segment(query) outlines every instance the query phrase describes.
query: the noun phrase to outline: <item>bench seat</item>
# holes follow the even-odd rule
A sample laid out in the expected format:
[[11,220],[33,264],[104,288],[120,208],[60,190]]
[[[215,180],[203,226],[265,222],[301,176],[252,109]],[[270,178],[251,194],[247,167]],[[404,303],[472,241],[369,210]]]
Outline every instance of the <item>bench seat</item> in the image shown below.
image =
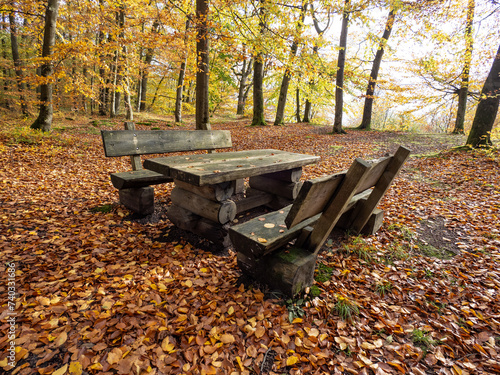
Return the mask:
[[164,175],[150,170],[144,169],[139,169],[141,170],[112,173],[111,175],[111,181],[114,187],[118,189],[136,188],[145,187],[152,185],[160,184],[169,182],[173,182],[173,178]]

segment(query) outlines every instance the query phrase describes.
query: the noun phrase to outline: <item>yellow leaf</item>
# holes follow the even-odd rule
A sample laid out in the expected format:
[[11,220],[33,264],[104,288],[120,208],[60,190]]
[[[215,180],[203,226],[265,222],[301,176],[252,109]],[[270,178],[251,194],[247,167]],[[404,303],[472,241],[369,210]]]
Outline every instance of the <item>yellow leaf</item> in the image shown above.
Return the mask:
[[271,223],[268,223],[264,224],[264,227],[267,228],[274,228],[275,226],[275,224]]
[[227,312],[229,314],[227,315],[232,315],[234,312],[234,307],[232,306],[230,306]]
[[268,241],[264,238],[258,238],[258,241],[261,243],[265,243]]
[[89,367],[89,368],[93,370],[97,370],[99,371],[103,369],[103,366],[98,362],[96,363],[95,363]]
[[287,366],[292,366],[298,362],[299,360],[300,359],[296,356],[291,356],[287,358],[286,363]]
[[83,370],[82,365],[80,362],[71,362],[69,366],[69,374],[74,375],[82,375]]
[[189,288],[192,287],[193,284],[191,280],[186,280],[188,281],[185,281],[184,285]]
[[68,364],[65,365],[52,373],[52,375],[62,375],[66,373],[68,366]]
[[163,351],[168,352],[168,353],[172,351],[175,347],[174,344],[170,343],[168,337],[166,337],[162,342],[161,349],[162,347]]
[[240,369],[240,371],[244,371],[244,368],[240,357],[238,355],[236,358],[238,365]]

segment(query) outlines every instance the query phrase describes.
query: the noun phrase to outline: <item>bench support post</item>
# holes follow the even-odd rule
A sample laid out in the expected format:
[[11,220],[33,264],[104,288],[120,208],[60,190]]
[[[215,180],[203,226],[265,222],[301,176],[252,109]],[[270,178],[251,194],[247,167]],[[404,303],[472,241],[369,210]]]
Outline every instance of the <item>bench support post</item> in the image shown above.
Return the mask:
[[154,212],[154,187],[141,187],[143,188],[138,188],[120,189],[119,192],[120,203],[129,209],[141,215],[148,215]]

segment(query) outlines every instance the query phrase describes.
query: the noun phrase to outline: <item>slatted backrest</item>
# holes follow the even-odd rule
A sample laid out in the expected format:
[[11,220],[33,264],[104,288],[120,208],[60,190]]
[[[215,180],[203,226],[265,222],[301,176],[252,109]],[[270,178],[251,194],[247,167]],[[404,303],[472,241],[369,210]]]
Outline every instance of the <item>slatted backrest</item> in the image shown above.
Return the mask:
[[305,182],[285,221],[289,228],[312,216],[322,213],[305,244],[306,248],[313,252],[318,252],[331,231],[355,195],[369,189],[373,188],[367,200],[356,209],[353,215],[352,224],[355,232],[359,233],[369,218],[409,155],[410,151],[401,146],[393,156],[380,159],[371,162],[367,162],[361,159],[356,159],[347,172],[345,172]]
[[108,157],[114,157],[130,155],[140,155],[184,151],[209,150],[232,147],[230,132],[226,130],[195,130],[191,131],[187,130],[174,130],[170,131],[158,130],[118,130],[104,131],[101,132],[105,154]]
[[287,227],[291,228],[301,222],[322,212],[328,203],[345,176],[346,172],[336,174],[305,181],[300,190],[285,220]]

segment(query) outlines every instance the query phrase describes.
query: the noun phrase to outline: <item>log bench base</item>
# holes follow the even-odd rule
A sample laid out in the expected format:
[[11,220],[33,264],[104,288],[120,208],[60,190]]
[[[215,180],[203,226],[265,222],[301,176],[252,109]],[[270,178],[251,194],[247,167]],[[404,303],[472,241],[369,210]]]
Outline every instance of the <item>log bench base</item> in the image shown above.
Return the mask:
[[237,253],[237,261],[240,269],[257,281],[270,285],[287,295],[296,295],[306,287],[313,283],[316,260],[316,255],[306,250],[296,247],[291,247],[287,249],[281,249],[255,261],[241,253]]
[[154,212],[154,187],[142,187],[140,188],[119,189],[119,195],[120,203],[129,209],[141,215],[148,215]]

